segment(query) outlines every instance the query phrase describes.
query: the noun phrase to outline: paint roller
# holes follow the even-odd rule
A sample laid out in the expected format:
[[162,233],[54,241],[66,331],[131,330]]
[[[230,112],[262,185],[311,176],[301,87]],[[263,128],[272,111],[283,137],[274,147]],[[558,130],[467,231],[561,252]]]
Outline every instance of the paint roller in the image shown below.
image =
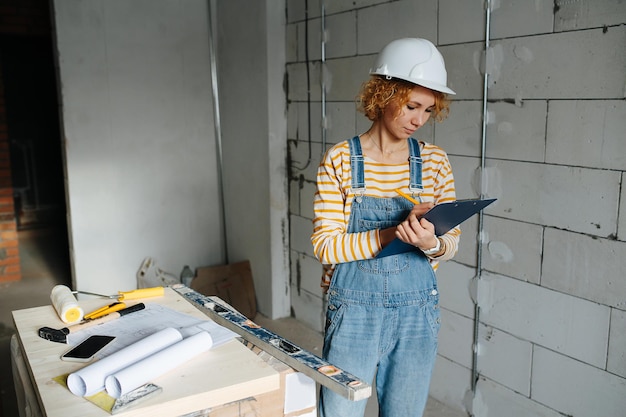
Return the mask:
[[73,294],[84,294],[97,296],[107,298],[114,298],[120,301],[134,300],[143,298],[164,296],[164,287],[158,287],[146,288],[129,291],[119,291],[118,294],[110,295],[106,295],[83,291],[73,291],[68,287],[64,285],[57,285],[52,289],[51,296],[52,305],[63,322],[67,324],[72,324],[80,322],[84,318],[84,313],[77,300]]
[[84,313],[77,300],[73,294],[70,288],[64,285],[57,285],[52,289],[50,297],[52,304],[57,313],[63,322],[69,324],[78,323],[83,319]]

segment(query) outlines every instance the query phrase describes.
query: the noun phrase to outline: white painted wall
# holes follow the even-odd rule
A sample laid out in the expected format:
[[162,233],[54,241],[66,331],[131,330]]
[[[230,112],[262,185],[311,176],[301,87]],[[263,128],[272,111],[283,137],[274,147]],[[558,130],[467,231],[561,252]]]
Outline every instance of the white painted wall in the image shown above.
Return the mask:
[[185,264],[196,266],[220,263],[222,258],[221,225],[217,195],[216,156],[212,114],[208,40],[207,2],[198,0],[175,2],[164,0],[110,1],[87,1],[64,0],[54,2],[66,175],[69,229],[72,253],[74,285],[77,289],[106,293],[135,288],[137,271],[144,257],[152,256],[161,268],[178,275]]
[[232,0],[227,2],[217,1],[218,67],[223,152],[224,156],[224,179],[228,254],[230,262],[248,259],[251,264],[259,310],[271,318],[285,317],[290,314],[289,261],[287,248],[289,243],[286,149],[286,103],[283,85],[285,69],[285,2],[281,1]]
[[[626,252],[626,193],[623,183],[626,170],[626,84],[626,7],[619,0],[543,1],[524,2],[505,0],[492,3],[489,96],[486,158],[486,194],[500,199],[485,212],[482,269],[478,285],[479,325],[476,396],[470,393],[475,305],[469,292],[477,273],[477,218],[471,219],[462,226],[461,250],[454,261],[443,264],[438,272],[442,309],[439,355],[430,394],[452,407],[483,417],[520,416],[623,416],[626,405],[626,286],[624,279]],[[477,169],[480,165],[485,12],[483,0],[360,1],[340,0],[326,3],[327,79],[331,80],[327,97],[328,139],[330,145],[367,129],[368,121],[355,110],[353,100],[378,49],[392,39],[404,36],[426,37],[438,44],[446,60],[450,85],[457,92],[448,121],[420,131],[420,137],[442,146],[450,154],[459,198],[477,197]],[[289,84],[288,130],[291,162],[290,193],[292,300],[295,317],[322,331],[321,267],[313,257],[310,241],[315,172],[321,156],[320,7],[312,2],[306,15],[303,2],[292,0],[288,1],[287,52]],[[307,103],[305,41],[309,48],[309,67],[312,81],[310,114]],[[312,161],[308,164],[308,122],[312,127]]]
[[[91,1],[67,0],[54,2],[69,217],[74,285],[77,289],[106,293],[135,288],[137,271],[146,256],[154,257],[159,268],[178,275],[185,264],[196,267],[250,259],[260,312],[270,317],[281,317],[289,314],[288,246],[285,100],[282,86],[285,63],[284,2],[219,2],[203,0],[135,0]],[[222,223],[211,75],[209,17],[211,10],[216,36],[219,89],[223,130],[222,143],[226,243],[222,241]]]

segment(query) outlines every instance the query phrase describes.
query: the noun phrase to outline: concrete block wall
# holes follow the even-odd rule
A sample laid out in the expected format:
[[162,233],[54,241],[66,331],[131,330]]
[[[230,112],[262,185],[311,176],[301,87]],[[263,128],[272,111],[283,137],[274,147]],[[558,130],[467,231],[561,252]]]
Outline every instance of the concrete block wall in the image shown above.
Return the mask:
[[[396,1],[348,0],[326,2],[323,34],[320,2],[287,1],[288,136],[289,140],[292,310],[297,318],[322,332],[323,298],[318,286],[322,269],[313,257],[310,241],[315,172],[325,147],[367,130],[369,122],[355,110],[354,98],[378,49],[392,39],[405,36],[426,37],[438,45],[445,58],[451,87],[457,92],[448,121],[419,130],[419,137],[442,146],[450,154],[459,198],[473,198],[483,193],[499,200],[485,212],[481,231],[477,217],[464,223],[460,251],[455,260],[442,265],[438,273],[442,302],[442,323],[439,353],[430,394],[448,405],[476,416],[623,416],[626,403],[626,189],[623,184],[626,173],[626,5],[618,0],[543,1],[525,2],[506,0],[491,2],[490,49],[485,51],[485,9],[483,0]],[[483,74],[489,73],[485,166],[480,170]],[[475,392],[471,392],[473,349],[477,350]],[[322,76],[326,91],[326,116],[321,113]],[[326,41],[325,63],[321,59],[321,39]],[[483,246],[480,271],[477,256],[478,244]],[[322,126],[326,127],[326,145],[322,143]],[[475,299],[481,312],[476,318]]]

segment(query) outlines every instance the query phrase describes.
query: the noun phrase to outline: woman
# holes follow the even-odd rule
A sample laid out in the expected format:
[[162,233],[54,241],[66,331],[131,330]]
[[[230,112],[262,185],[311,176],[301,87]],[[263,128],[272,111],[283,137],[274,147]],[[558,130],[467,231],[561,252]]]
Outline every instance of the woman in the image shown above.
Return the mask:
[[[432,43],[423,39],[404,38],[393,41],[380,52],[371,71],[372,78],[362,86],[359,109],[373,122],[369,130],[359,136],[337,144],[328,150],[318,170],[314,210],[314,231],[311,238],[316,256],[324,266],[322,285],[328,293],[323,359],[366,381],[376,381],[380,417],[421,416],[426,404],[430,379],[436,355],[439,325],[438,292],[434,272],[439,261],[451,259],[457,251],[460,229],[455,228],[443,236],[435,237],[433,224],[419,217],[436,204],[455,200],[455,187],[451,167],[446,153],[434,145],[413,139],[412,135],[431,118],[441,121],[448,114],[447,94],[456,94],[446,86],[447,76],[443,59]],[[320,416],[325,417],[342,417],[363,416],[367,401],[352,402],[324,387],[320,395]],[[410,251],[383,257],[375,256],[395,239],[413,246]]]

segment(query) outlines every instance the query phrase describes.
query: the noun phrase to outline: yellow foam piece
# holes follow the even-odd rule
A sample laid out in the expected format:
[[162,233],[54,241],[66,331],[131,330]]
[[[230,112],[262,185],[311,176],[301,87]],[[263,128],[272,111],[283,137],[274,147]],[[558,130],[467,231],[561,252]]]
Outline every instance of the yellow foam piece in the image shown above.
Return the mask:
[[[90,402],[94,404],[106,412],[111,413],[116,400],[116,399],[108,395],[105,390],[104,390],[90,396],[83,397]],[[53,378],[53,381],[58,382],[62,387],[68,388],[67,384],[67,380],[68,374],[64,374]]]

